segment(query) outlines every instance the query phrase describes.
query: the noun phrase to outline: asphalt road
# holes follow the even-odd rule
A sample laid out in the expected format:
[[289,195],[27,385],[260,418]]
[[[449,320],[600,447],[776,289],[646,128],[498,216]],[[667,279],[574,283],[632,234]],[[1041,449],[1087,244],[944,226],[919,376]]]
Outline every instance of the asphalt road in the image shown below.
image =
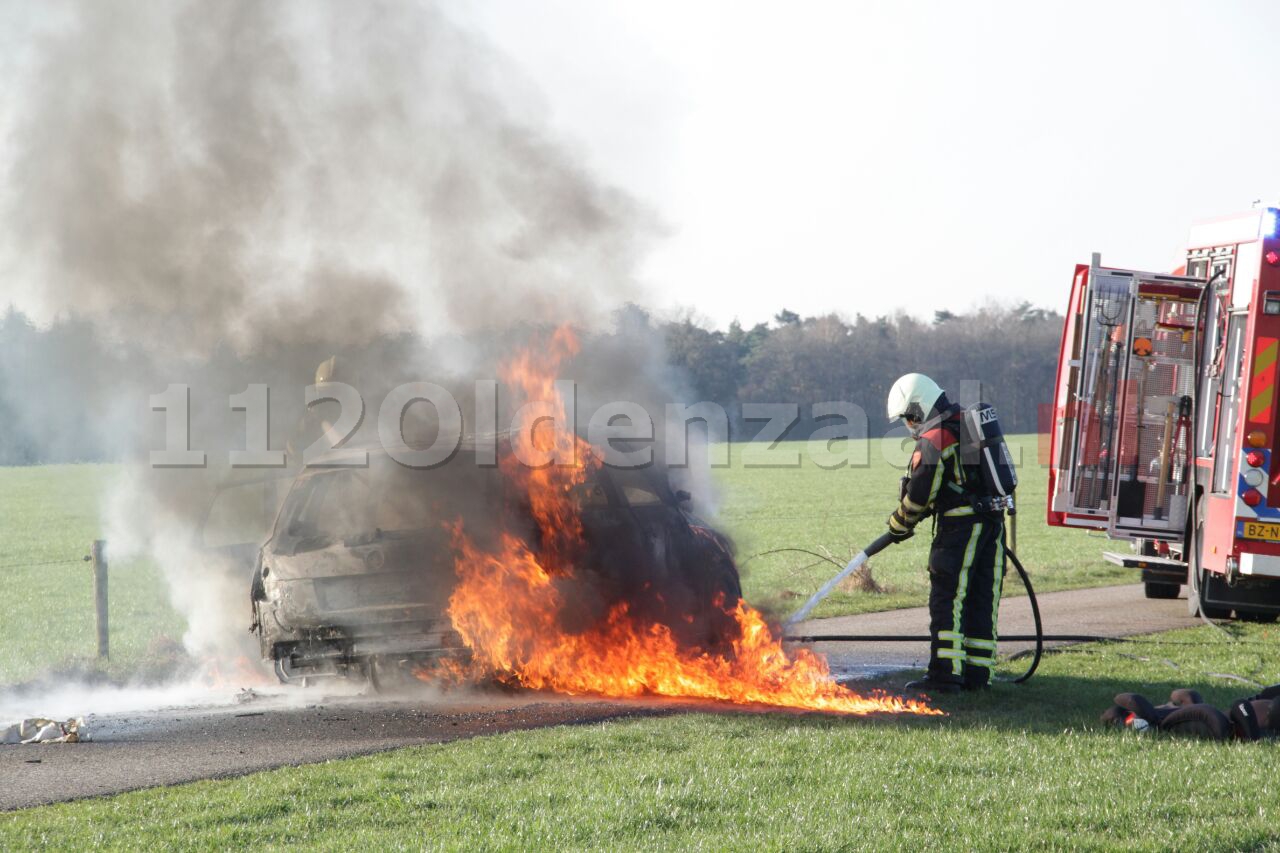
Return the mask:
[[[1038,594],[1045,633],[1115,637],[1132,636],[1200,625],[1202,620],[1188,616],[1186,600],[1146,600],[1141,584],[1126,585]],[[828,656],[834,671],[848,677],[866,677],[896,670],[924,668],[928,658],[928,643],[814,643],[812,647]],[[922,607],[802,622],[788,631],[790,635],[856,634],[861,635],[919,635],[928,633],[928,608]],[[1034,623],[1026,596],[1007,596],[1001,604],[997,630],[1004,635],[1034,634]],[[1000,642],[1001,656],[1033,647],[1033,643]],[[1018,581],[1010,578],[1005,588],[1017,587]]]
[[152,711],[89,716],[85,724],[92,740],[83,743],[0,746],[0,811],[205,778],[234,776],[280,766],[305,764],[413,745],[435,743],[500,732],[557,725],[587,723],[619,717],[670,713],[661,703],[624,703],[494,694],[457,698],[428,694],[391,701],[357,696],[313,696],[298,687],[241,703],[176,707]]
[[[193,695],[179,691],[148,696],[122,689],[109,697],[88,693],[81,700],[63,695],[44,715],[87,715],[88,743],[0,746],[0,810],[203,779],[233,776],[281,766],[304,764],[418,744],[436,743],[498,732],[694,709],[714,712],[718,705],[657,700],[620,702],[489,692],[439,694],[422,691],[396,699],[341,694],[321,688],[264,689],[239,697],[233,692]],[[1185,601],[1147,601],[1139,584],[1040,595],[1046,633],[1088,634],[1113,637],[1155,632],[1200,624],[1186,615]],[[924,665],[928,651],[925,643],[818,643],[815,648],[827,654],[838,677],[863,678]],[[919,634],[928,631],[924,607],[801,623],[792,633]],[[1000,630],[1006,634],[1032,633],[1030,611],[1025,598],[1007,598],[1001,609]],[[1018,650],[1019,644],[1002,644],[1002,654]]]

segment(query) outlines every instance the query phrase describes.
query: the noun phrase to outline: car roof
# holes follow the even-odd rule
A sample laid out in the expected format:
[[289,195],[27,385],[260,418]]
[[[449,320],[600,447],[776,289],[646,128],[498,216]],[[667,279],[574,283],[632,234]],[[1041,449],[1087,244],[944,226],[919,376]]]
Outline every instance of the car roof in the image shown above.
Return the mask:
[[[348,462],[359,458],[365,454],[372,456],[389,456],[381,441],[366,441],[328,450],[312,461],[307,467],[321,467]],[[509,441],[510,432],[492,433],[464,434],[456,453],[474,453],[482,447],[487,447],[496,442],[500,445]],[[425,449],[430,445],[420,445],[410,442],[406,444],[410,450]]]
[[[377,457],[390,458],[382,443],[375,441],[367,441],[328,450],[313,460],[296,476],[300,480],[319,474],[327,473],[348,467],[366,454],[372,459]],[[460,455],[474,454],[481,449],[487,449],[496,443],[501,454],[504,445],[509,446],[512,433],[508,431],[483,433],[470,433],[463,436],[457,450],[451,459],[455,459]],[[655,479],[653,469],[622,469],[635,471],[648,479]],[[665,477],[655,478],[659,488],[667,488]],[[615,439],[614,443],[630,450],[629,443]],[[415,445],[410,442],[409,447],[414,450]],[[593,451],[600,458],[599,453],[593,447]]]

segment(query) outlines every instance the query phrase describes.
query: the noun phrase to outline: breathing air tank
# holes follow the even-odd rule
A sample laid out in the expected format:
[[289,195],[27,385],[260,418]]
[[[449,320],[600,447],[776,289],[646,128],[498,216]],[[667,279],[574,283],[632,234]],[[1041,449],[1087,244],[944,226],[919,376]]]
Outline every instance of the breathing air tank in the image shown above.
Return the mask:
[[978,403],[967,408],[964,413],[966,439],[962,454],[965,464],[978,466],[984,489],[989,497],[1011,497],[1018,483],[1014,462],[999,423],[995,407],[987,403]]

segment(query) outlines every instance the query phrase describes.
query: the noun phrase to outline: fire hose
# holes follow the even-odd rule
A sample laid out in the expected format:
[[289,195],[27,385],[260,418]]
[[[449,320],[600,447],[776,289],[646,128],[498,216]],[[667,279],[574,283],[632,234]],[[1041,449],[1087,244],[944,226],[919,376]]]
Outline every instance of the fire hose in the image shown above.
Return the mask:
[[[1101,638],[1084,635],[1045,635],[1037,600],[1028,574],[1014,552],[1009,550],[1001,532],[1004,552],[1017,571],[1027,592],[1035,627],[1035,635],[1014,635],[1001,638],[1007,641],[1034,641],[1035,645],[1032,660],[1027,670],[1019,676],[1009,680],[1013,683],[1024,683],[1033,676],[1042,658],[1045,641],[1080,642]],[[804,620],[821,601],[843,580],[874,556],[898,540],[891,534],[886,532],[853,557],[843,569],[821,587],[803,606],[783,623],[784,630]],[[833,635],[784,635],[786,640],[803,643],[826,642],[913,642],[932,641],[929,635]]]

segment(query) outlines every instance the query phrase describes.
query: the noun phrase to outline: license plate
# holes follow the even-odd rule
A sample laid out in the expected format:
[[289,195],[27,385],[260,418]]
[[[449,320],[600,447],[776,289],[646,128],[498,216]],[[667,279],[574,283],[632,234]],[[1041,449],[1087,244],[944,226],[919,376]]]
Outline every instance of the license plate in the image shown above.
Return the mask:
[[1270,523],[1247,521],[1244,523],[1243,538],[1262,540],[1275,541],[1280,541],[1280,523]]

